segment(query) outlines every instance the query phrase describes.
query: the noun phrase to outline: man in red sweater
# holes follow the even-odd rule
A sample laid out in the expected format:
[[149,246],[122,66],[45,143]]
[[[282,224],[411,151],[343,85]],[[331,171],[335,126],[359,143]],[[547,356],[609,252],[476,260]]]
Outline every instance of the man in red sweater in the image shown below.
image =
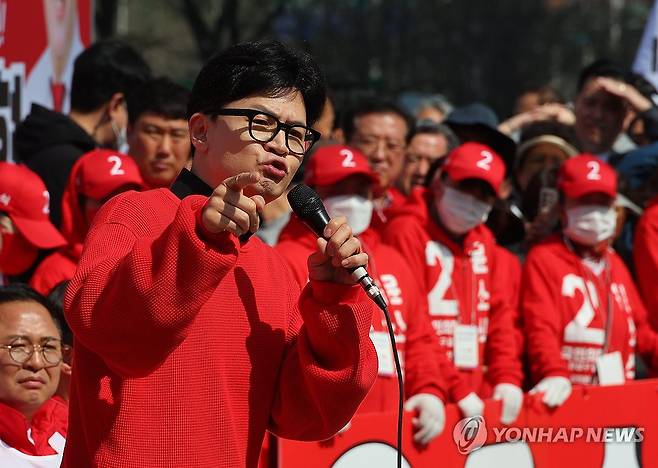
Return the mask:
[[346,269],[367,265],[367,258],[343,217],[330,221],[308,262],[310,282],[302,291],[279,255],[251,234],[259,227],[259,213],[266,203],[281,195],[318,134],[306,125],[319,117],[326,94],[320,69],[309,55],[292,51],[278,42],[251,42],[230,47],[210,59],[196,79],[188,106],[190,134],[195,154],[191,172],[184,170],[171,188],[119,194],[99,211],[88,235],[78,270],[71,282],[65,300],[66,315],[75,337],[69,437],[62,466],[143,467],[171,466],[220,467],[255,466],[266,428],[280,437],[308,440],[328,438],[340,430],[351,418],[376,378],[377,356],[368,334],[374,307]]
[[[399,253],[381,242],[379,234],[369,226],[373,214],[372,189],[378,178],[371,170],[366,159],[358,150],[342,145],[332,145],[318,149],[306,167],[304,182],[315,189],[323,200],[330,217],[345,216],[368,256],[371,274],[386,297],[396,337],[396,348],[404,367],[406,407],[408,411],[417,411],[418,415],[414,422],[417,429],[414,440],[425,445],[442,431],[445,421],[444,403],[445,397],[445,384],[440,374],[437,357],[445,359],[445,351],[439,348],[435,342],[426,311],[426,301],[421,295],[413,274]],[[392,412],[396,406],[398,391],[392,352],[385,316],[381,312],[374,315],[370,335],[379,357],[379,371],[376,383],[359,409],[359,413]],[[283,255],[301,287],[308,282],[307,258],[316,248],[316,236],[294,215],[281,234],[276,249]]]
[[0,465],[4,467],[21,468],[60,468],[67,430],[68,410],[66,403],[55,395],[60,378],[63,349],[60,330],[52,316],[52,306],[46,299],[24,284],[14,284],[0,288]]
[[103,204],[115,195],[128,190],[142,190],[143,184],[138,167],[131,157],[112,150],[96,149],[82,156],[73,166],[62,198],[61,217],[61,231],[68,244],[45,258],[36,270],[30,281],[30,285],[41,294],[48,295],[56,285],[73,277],[81,254],[84,240],[94,216]]
[[428,301],[430,319],[441,344],[447,349],[452,365],[446,368],[450,399],[456,402],[465,416],[481,414],[483,407],[482,397],[503,400],[502,422],[510,423],[516,419],[522,403],[519,333],[514,328],[514,279],[510,278],[512,255],[503,251],[484,224],[504,179],[505,167],[501,158],[489,148],[478,143],[465,143],[451,152],[442,168],[434,177],[429,190],[421,189],[412,193],[408,206],[409,213],[395,217],[386,228],[385,239],[400,251],[416,274]]
[[531,250],[524,265],[521,299],[521,309],[527,337],[529,359],[533,381],[537,383],[532,392],[543,393],[543,401],[549,406],[559,406],[569,397],[573,384],[621,384],[627,379],[634,379],[636,352],[640,353],[652,369],[658,368],[658,336],[648,325],[646,312],[632,279],[623,262],[610,246],[618,222],[614,205],[617,191],[617,177],[613,168],[592,155],[581,155],[568,160],[561,168],[558,178],[558,185],[562,198],[562,233],[551,237]]

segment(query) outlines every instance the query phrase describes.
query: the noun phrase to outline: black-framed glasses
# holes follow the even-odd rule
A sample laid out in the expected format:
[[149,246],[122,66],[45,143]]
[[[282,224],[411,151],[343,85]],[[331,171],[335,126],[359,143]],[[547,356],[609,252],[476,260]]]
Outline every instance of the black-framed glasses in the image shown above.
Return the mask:
[[305,155],[319,139],[321,134],[314,129],[301,125],[292,125],[281,122],[278,118],[264,111],[252,109],[240,109],[228,108],[208,112],[209,115],[216,116],[241,116],[248,117],[250,137],[254,140],[262,143],[266,143],[273,140],[282,129],[286,137],[286,146],[293,154],[300,155]]
[[25,339],[20,337],[13,340],[10,344],[4,345],[0,345],[0,348],[7,349],[12,360],[22,365],[29,361],[35,352],[40,352],[44,361],[48,364],[53,366],[58,364],[63,360],[64,354],[70,350],[68,346],[63,344],[60,339],[54,338],[50,338],[43,341],[39,344],[34,344]]

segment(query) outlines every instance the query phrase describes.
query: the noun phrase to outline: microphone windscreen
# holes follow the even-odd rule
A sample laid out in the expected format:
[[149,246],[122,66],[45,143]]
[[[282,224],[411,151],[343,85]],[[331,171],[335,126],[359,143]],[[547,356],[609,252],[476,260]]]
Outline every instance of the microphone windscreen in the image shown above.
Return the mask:
[[287,196],[288,201],[294,213],[299,217],[303,219],[307,218],[309,215],[325,209],[320,198],[316,191],[304,184],[300,184],[290,190]]

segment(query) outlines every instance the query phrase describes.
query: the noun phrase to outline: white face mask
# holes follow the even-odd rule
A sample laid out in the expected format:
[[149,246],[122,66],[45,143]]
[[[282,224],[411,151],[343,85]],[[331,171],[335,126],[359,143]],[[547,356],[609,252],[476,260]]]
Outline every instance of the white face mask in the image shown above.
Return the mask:
[[446,228],[455,234],[464,234],[479,225],[486,221],[491,210],[492,206],[477,199],[473,196],[462,192],[449,186],[444,186],[442,196],[435,200],[439,217]]
[[617,218],[615,208],[611,207],[599,205],[583,205],[567,209],[567,225],[563,232],[566,236],[574,241],[587,246],[593,246],[602,241],[612,238],[615,232]]
[[115,135],[115,149],[120,152],[124,153],[128,153],[127,134],[127,127],[119,128],[117,124],[112,120],[111,125],[112,130]]
[[324,204],[330,217],[344,216],[352,230],[353,234],[358,235],[365,231],[369,226],[371,221],[373,210],[373,205],[372,201],[362,196],[356,195],[340,195],[336,196],[328,197],[324,200]]

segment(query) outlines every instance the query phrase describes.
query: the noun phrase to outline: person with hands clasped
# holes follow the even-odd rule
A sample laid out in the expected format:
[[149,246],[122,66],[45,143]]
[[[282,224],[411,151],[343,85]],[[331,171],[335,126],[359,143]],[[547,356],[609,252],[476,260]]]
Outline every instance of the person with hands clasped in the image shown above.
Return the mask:
[[513,272],[519,270],[514,257],[497,245],[492,234],[484,224],[504,180],[505,167],[501,157],[485,145],[469,142],[454,149],[434,177],[429,189],[413,191],[405,214],[395,217],[386,230],[385,239],[401,252],[417,275],[422,290],[427,298],[430,319],[439,342],[448,351],[448,358],[439,363],[447,380],[450,399],[457,404],[465,417],[482,414],[484,407],[482,399],[492,397],[503,402],[502,423],[509,424],[516,420],[524,398],[520,387],[522,379],[520,359],[522,341],[514,325],[517,316]]
[[318,135],[309,125],[319,118],[325,98],[324,82],[318,66],[309,55],[292,51],[278,42],[254,42],[235,45],[210,58],[195,81],[188,106],[188,124],[195,155],[191,171],[184,169],[170,188],[120,194],[108,202],[94,218],[77,272],[67,290],[64,309],[75,338],[69,437],[62,466],[145,467],[162,466],[255,467],[266,429],[281,437],[308,440],[326,439],[345,426],[371,387],[377,375],[376,352],[368,334],[375,306],[344,268],[366,266],[368,259],[344,218],[332,219],[308,264],[310,282],[301,290],[279,255],[254,236],[263,206],[281,195]]
[[[445,359],[445,351],[439,348],[428,320],[426,301],[419,289],[414,276],[403,257],[391,247],[383,244],[378,233],[371,225],[373,213],[373,188],[377,187],[378,178],[363,154],[356,149],[341,145],[329,145],[317,150],[306,167],[304,182],[315,189],[323,200],[329,215],[336,218],[342,216],[346,218],[354,233],[360,240],[362,248],[368,255],[371,275],[386,298],[396,338],[396,348],[404,370],[406,409],[416,413],[413,423],[415,428],[414,440],[423,445],[428,443],[442,432],[445,422],[445,385],[436,357]],[[378,355],[378,379],[359,409],[359,413],[392,413],[397,406],[398,390],[393,357],[385,316],[381,312],[374,314],[370,334]],[[297,217],[293,216],[281,234],[276,249],[286,260],[300,285],[305,285],[309,278],[309,270],[306,265],[309,254],[316,250],[316,238]]]
[[550,407],[561,406],[572,392],[572,385],[621,384],[634,378],[636,352],[646,359],[647,364],[655,369],[658,364],[658,336],[648,325],[646,312],[631,276],[621,259],[610,246],[616,229],[617,217],[614,204],[617,193],[617,176],[612,167],[591,155],[583,154],[570,159],[561,167],[558,178],[561,201],[562,231],[531,249],[524,265],[521,294],[521,310],[527,338],[529,361],[533,380],[536,384],[530,393],[540,393],[545,404]]

